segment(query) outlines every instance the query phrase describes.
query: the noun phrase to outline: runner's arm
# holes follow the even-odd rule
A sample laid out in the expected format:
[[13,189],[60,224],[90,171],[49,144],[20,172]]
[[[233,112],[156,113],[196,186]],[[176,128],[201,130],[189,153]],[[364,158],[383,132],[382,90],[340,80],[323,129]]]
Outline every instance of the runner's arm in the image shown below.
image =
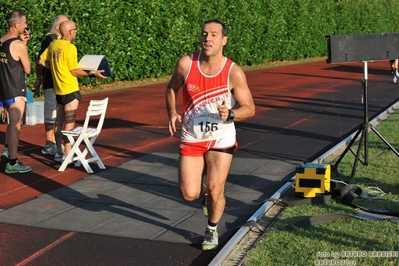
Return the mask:
[[251,117],[255,114],[255,106],[253,100],[252,95],[247,83],[246,76],[242,69],[238,65],[233,65],[233,66],[230,72],[230,86],[239,104],[239,107],[232,110],[235,114],[234,121],[242,121]]
[[183,85],[187,74],[190,62],[190,56],[184,56],[178,61],[176,65],[175,70],[167,86],[165,98],[166,98],[166,107],[169,121],[168,125],[170,136],[173,136],[176,131],[176,121],[181,122],[181,116],[177,113],[176,106],[176,101],[178,94],[178,92]]

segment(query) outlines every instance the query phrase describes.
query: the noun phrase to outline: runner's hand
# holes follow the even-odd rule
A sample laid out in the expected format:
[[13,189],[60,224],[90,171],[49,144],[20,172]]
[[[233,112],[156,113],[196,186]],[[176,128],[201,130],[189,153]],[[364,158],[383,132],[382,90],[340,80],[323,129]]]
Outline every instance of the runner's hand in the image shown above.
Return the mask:
[[229,114],[229,110],[227,106],[225,104],[225,100],[223,100],[222,104],[217,107],[219,112],[220,118],[225,121],[228,119]]
[[171,114],[169,117],[169,125],[168,125],[170,136],[173,136],[176,131],[176,121],[180,123],[182,122],[181,115],[175,114]]

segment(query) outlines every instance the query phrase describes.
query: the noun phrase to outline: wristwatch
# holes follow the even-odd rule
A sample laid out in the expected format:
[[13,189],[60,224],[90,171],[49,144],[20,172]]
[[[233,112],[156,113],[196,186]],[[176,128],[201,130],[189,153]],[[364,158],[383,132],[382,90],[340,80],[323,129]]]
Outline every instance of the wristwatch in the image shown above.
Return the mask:
[[96,71],[95,73],[95,70],[91,70],[89,74],[90,76],[95,75]]
[[226,120],[227,121],[233,121],[235,117],[235,113],[231,110],[229,110],[229,114]]

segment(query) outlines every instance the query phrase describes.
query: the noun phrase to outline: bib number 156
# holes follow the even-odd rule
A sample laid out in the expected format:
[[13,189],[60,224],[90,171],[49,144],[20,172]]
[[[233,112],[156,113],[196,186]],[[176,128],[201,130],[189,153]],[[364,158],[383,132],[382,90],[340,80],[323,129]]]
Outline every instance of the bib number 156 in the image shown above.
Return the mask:
[[204,123],[203,121],[199,123],[201,133],[202,132],[207,132],[211,131],[213,132],[218,130],[218,124],[216,123],[206,122]]

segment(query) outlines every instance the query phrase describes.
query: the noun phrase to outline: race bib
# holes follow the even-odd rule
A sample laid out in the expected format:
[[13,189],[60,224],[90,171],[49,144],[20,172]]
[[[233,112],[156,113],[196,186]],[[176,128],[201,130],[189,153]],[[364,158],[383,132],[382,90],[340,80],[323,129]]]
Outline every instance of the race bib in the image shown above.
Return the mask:
[[223,125],[223,122],[218,115],[216,116],[215,116],[211,114],[205,114],[194,119],[193,128],[194,133],[196,137],[196,139],[201,140],[214,139],[219,133]]

